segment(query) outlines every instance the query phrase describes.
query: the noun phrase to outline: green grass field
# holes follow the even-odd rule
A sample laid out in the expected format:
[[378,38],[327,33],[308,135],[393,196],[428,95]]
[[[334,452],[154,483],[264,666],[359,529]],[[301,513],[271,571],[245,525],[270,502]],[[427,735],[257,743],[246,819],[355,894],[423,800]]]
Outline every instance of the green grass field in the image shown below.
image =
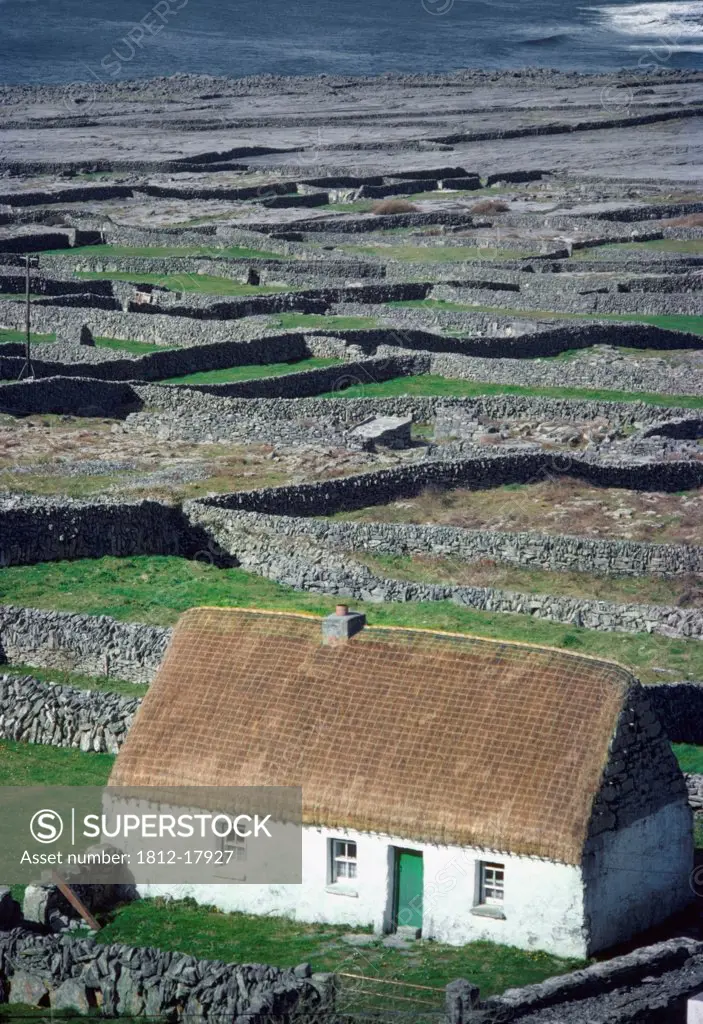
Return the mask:
[[143,283],[159,285],[170,290],[179,292],[188,291],[206,294],[217,294],[240,297],[247,296],[264,295],[296,290],[295,286],[279,285],[270,285],[262,286],[245,284],[225,278],[204,274],[175,274],[139,273],[108,271],[95,272],[94,271],[76,272],[77,277],[92,280],[112,280],[138,284]]
[[577,259],[609,258],[615,255],[624,254],[646,250],[657,252],[667,252],[694,255],[703,254],[703,239],[693,239],[683,240],[671,238],[666,238],[648,241],[615,243],[575,250],[572,255],[572,259]]
[[[525,951],[480,940],[458,948],[434,942],[419,944],[410,956],[382,946],[379,941],[358,950],[339,940],[344,933],[370,930],[323,924],[307,924],[278,917],[257,916],[239,913],[225,914],[188,900],[167,903],[159,898],[136,901],[117,910],[96,937],[98,942],[156,946],[162,949],[183,951],[198,958],[240,962],[261,962],[283,967],[309,962],[314,971],[338,971],[426,986],[439,990],[456,977],[470,978],[487,995],[503,991],[506,987],[521,986],[583,966],[583,961],[561,959],[539,951]],[[443,1010],[444,992],[398,991],[405,998],[425,999],[430,1005],[399,1003],[394,1008],[414,1011],[413,1020],[419,1020],[423,1010]],[[370,985],[375,997],[354,996],[353,1007],[358,1011],[371,1001],[387,1007],[393,998],[392,986]]]
[[114,755],[89,753],[74,749],[2,740],[0,744],[0,786],[72,785],[102,786],[106,783],[114,761]]
[[419,375],[394,378],[384,382],[351,386],[342,392],[329,392],[319,396],[325,398],[390,397],[402,395],[469,397],[484,395],[510,394],[559,398],[569,398],[624,402],[640,401],[648,404],[695,409],[703,408],[703,397],[659,394],[644,392],[625,392],[595,389],[544,387],[525,387],[518,385],[493,384],[459,379],[451,379],[433,375]]
[[634,322],[657,326],[663,329],[703,335],[703,316],[683,314],[677,315],[583,313],[569,313],[551,310],[526,310],[507,307],[464,304],[445,300],[426,299],[422,300],[390,301],[388,306],[429,308],[439,310],[469,312],[488,312],[509,316],[540,319],[545,318],[581,320],[606,320],[616,322]]
[[[0,328],[0,343],[5,342],[17,342],[24,343],[26,339],[24,331],[7,328]],[[30,332],[30,341],[33,343],[45,343],[55,341],[55,333],[34,333]]]
[[310,314],[292,312],[275,314],[274,322],[286,330],[294,330],[300,328],[316,328],[334,330],[353,330],[372,329],[378,326],[378,320],[372,317],[354,316],[341,316],[318,314]]
[[84,256],[88,255],[122,257],[174,257],[203,256],[215,258],[242,259],[273,259],[280,260],[285,258],[279,254],[268,251],[236,246],[220,247],[214,244],[210,246],[199,245],[191,246],[142,247],[101,244],[96,245],[46,251],[45,255],[71,255]]
[[95,337],[95,347],[108,348],[140,355],[149,354],[155,352],[172,350],[172,346],[167,346],[131,340],[111,339],[113,338]]
[[260,364],[253,364],[209,371],[200,372],[173,378],[166,379],[163,383],[186,384],[211,384],[242,381],[265,377],[284,375],[333,365],[342,364],[342,360],[331,358],[312,357],[292,363]]
[[676,756],[682,771],[689,773],[703,773],[703,746],[699,746],[688,744],[672,744],[672,748]]
[[80,689],[117,693],[130,697],[144,695],[148,688],[148,684],[137,684],[109,677],[96,677],[68,671],[50,669],[24,664],[18,664],[0,663],[0,675],[9,674],[21,676],[31,676],[39,680]]
[[[0,603],[113,616],[120,620],[169,625],[187,608],[200,605],[249,607],[329,614],[336,604],[335,598],[299,591],[238,569],[220,569],[200,562],[165,556],[147,556],[68,561],[6,567],[0,575]],[[678,679],[703,679],[703,644],[695,640],[677,640],[646,634],[608,633],[549,622],[524,615],[475,611],[450,602],[367,603],[353,602],[366,613],[369,624],[405,626],[465,633],[506,640],[541,644],[616,660],[629,666],[645,683],[663,679],[654,669],[661,666],[676,673]]]

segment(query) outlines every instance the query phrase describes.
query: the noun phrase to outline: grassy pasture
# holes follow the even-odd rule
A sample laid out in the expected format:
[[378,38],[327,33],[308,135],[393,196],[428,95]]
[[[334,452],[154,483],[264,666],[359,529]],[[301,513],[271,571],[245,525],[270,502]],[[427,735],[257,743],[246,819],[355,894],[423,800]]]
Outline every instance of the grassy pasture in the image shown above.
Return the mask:
[[[202,605],[225,607],[235,606],[329,614],[336,604],[336,599],[296,590],[239,569],[219,569],[211,565],[169,556],[118,557],[110,557],[6,567],[0,576],[0,603],[112,616],[120,620],[169,625],[187,608]],[[664,666],[679,678],[703,679],[703,645],[699,641],[673,639],[647,634],[609,633],[554,623],[524,615],[475,611],[449,601],[383,604],[355,601],[355,606],[366,612],[369,624],[386,624],[473,634],[497,639],[543,644],[619,661],[631,667],[646,683],[662,679],[655,667]]]

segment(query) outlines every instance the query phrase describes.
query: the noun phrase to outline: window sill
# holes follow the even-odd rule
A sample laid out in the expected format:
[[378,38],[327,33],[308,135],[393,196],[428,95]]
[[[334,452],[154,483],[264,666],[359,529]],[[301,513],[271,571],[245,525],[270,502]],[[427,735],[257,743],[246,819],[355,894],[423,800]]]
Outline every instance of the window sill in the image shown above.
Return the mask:
[[325,891],[330,894],[355,898],[358,898],[358,891],[354,889],[336,884],[331,884],[326,886]]
[[471,912],[473,915],[501,920],[506,920],[506,915],[501,907],[493,905],[480,904],[471,908]]

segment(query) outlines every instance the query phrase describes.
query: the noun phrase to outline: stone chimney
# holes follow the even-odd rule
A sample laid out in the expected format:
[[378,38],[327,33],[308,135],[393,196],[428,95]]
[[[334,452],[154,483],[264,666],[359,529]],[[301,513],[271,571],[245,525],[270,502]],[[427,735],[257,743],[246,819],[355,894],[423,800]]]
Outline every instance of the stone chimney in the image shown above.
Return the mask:
[[322,636],[323,644],[332,644],[343,643],[361,630],[366,623],[365,615],[357,612],[350,612],[349,607],[343,603],[336,606],[335,612],[322,620]]

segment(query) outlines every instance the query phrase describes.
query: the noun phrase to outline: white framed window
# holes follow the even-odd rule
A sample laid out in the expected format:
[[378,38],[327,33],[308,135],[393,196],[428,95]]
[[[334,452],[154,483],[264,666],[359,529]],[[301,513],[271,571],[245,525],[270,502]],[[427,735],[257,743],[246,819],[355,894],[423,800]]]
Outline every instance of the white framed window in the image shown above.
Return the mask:
[[247,860],[246,838],[238,834],[232,826],[228,833],[219,838],[220,848],[225,855],[232,854],[225,857],[226,863],[231,864],[235,862],[242,862]]
[[502,906],[504,902],[504,883],[505,869],[503,864],[490,862],[481,862],[480,871],[479,904],[489,906]]
[[353,841],[332,839],[330,853],[330,884],[346,884],[357,879],[357,844]]

